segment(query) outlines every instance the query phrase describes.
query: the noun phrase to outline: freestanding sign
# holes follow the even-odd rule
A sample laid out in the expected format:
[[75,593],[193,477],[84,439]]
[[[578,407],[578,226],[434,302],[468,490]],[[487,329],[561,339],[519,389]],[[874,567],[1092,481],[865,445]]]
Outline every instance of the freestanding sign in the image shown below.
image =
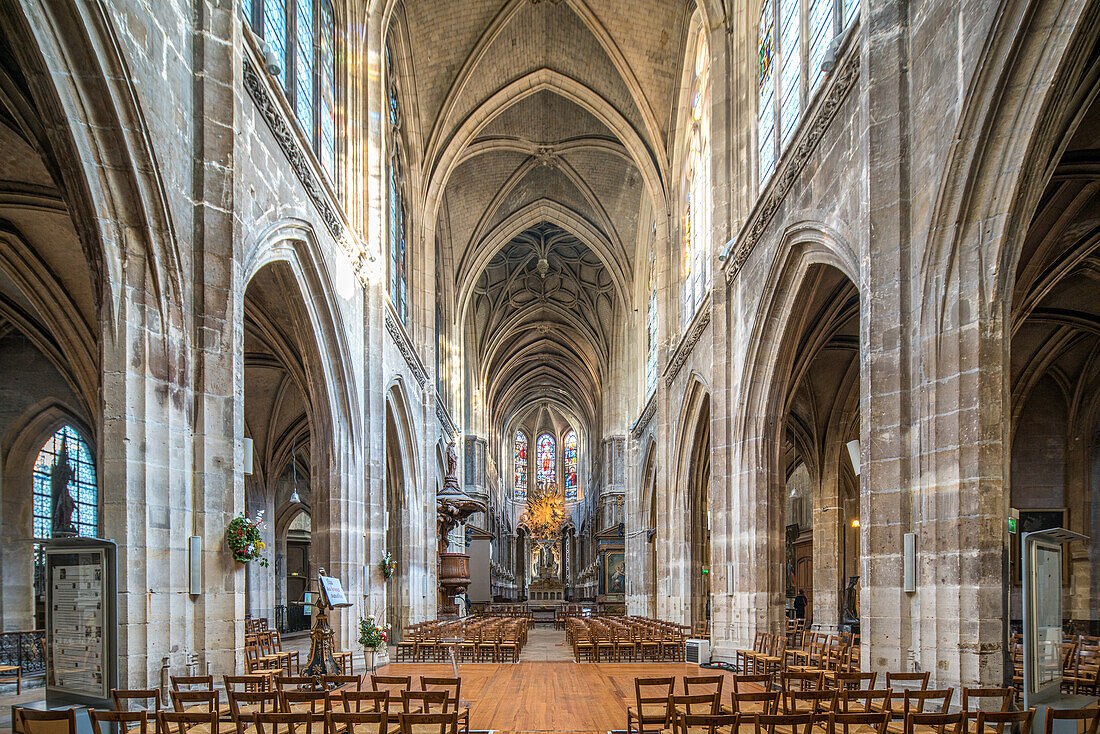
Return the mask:
[[109,691],[117,686],[117,615],[116,546],[112,541],[75,537],[44,541],[46,569],[46,704],[51,707],[76,703],[102,707],[110,707]]

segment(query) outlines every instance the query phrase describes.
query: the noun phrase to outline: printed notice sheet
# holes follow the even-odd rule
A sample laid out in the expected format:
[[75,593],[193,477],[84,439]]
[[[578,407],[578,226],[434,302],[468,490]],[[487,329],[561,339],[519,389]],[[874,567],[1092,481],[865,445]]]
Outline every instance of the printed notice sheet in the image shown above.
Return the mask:
[[51,654],[53,686],[86,695],[105,696],[104,684],[105,664],[104,627],[105,623],[104,572],[102,553],[97,552],[76,552],[56,555],[50,570],[50,583],[52,587],[51,618]]

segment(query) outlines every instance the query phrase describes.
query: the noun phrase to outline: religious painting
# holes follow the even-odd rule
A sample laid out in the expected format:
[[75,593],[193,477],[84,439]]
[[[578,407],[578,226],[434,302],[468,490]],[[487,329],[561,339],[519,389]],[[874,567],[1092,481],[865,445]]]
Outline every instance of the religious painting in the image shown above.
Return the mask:
[[564,482],[565,501],[575,501],[578,496],[577,471],[578,463],[577,453],[578,449],[578,440],[575,431],[571,430],[566,434],[563,444]]
[[605,595],[625,595],[626,580],[625,565],[625,551],[607,551],[602,556],[603,564],[601,578]]
[[[1012,579],[1014,585],[1022,585],[1022,564],[1020,560],[1022,537],[1024,533],[1057,528],[1067,528],[1066,508],[1037,508],[1035,509],[1020,509],[1017,533],[1010,539],[1011,547]],[[1069,585],[1069,552],[1063,552],[1063,585]]]
[[556,482],[556,446],[554,438],[550,434],[544,433],[538,438],[536,449],[536,481],[544,485]]
[[796,596],[796,575],[797,573],[796,562],[795,544],[800,534],[800,525],[796,524],[787,525],[785,531],[785,574],[786,596],[790,598]]

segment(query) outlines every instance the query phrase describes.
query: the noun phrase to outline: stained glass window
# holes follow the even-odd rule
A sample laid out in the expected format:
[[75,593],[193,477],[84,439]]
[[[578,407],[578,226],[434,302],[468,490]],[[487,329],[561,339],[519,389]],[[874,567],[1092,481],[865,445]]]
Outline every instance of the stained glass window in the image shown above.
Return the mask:
[[[98,530],[98,493],[95,468],[87,443],[72,426],[62,426],[44,445],[39,453],[32,470],[33,538],[46,539],[53,537],[52,516],[63,491],[67,491],[74,502],[71,520],[79,536],[96,537]],[[35,587],[44,582],[44,558],[41,546],[35,543]],[[59,485],[56,496],[53,490],[54,476]]]
[[539,484],[556,483],[556,445],[554,437],[548,433],[544,433],[538,439],[536,447],[537,452],[536,461],[536,480]]
[[389,292],[395,309],[402,323],[406,323],[408,303],[406,236],[406,212],[401,150],[401,129],[402,117],[392,59],[392,50],[387,46],[386,51],[387,71],[389,75],[388,100],[390,127],[390,157],[388,218],[389,222]]
[[319,53],[318,70],[319,92],[319,147],[321,163],[331,178],[335,176],[336,163],[335,118],[336,103],[335,86],[335,20],[331,0],[321,0],[319,7]]
[[313,40],[314,36],[313,17],[313,0],[296,0],[295,49],[296,53],[295,64],[295,108],[299,121],[307,131],[312,131],[314,106],[313,92],[314,72],[314,55]]
[[563,440],[563,457],[564,491],[566,501],[576,501],[578,494],[578,482],[577,478],[578,464],[578,440],[575,431],[570,430]]
[[764,184],[774,172],[780,155],[793,137],[801,118],[826,75],[823,65],[832,40],[859,14],[859,0],[762,0],[759,20],[758,35],[759,73],[758,80],[758,153],[760,182]]
[[648,291],[649,295],[646,322],[647,351],[645,373],[645,390],[647,397],[656,386],[657,374],[657,299],[656,276],[655,225],[652,235],[649,256],[649,276]]
[[690,90],[687,149],[685,153],[682,282],[683,327],[687,326],[701,303],[710,284],[710,259],[708,255],[709,214],[710,204],[709,164],[709,52],[705,36],[700,32],[693,64],[693,75]]
[[522,502],[526,500],[527,488],[527,456],[528,444],[526,435],[521,431],[517,431],[515,436],[513,457],[514,469],[514,496],[516,501]]

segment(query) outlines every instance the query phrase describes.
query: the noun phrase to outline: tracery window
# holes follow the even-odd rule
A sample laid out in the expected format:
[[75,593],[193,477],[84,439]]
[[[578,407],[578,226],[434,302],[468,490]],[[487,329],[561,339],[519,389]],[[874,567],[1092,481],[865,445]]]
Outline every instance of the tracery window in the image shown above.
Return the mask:
[[822,66],[832,40],[859,14],[860,0],[762,0],[758,28],[758,156],[760,183],[766,182],[775,170],[778,159],[789,143],[810,100],[821,85],[826,73]]
[[645,395],[650,395],[656,386],[657,374],[657,301],[656,276],[656,261],[655,242],[651,239],[649,258],[648,304],[646,320],[646,340]]
[[515,436],[513,456],[514,472],[514,497],[517,502],[526,502],[527,486],[527,467],[528,463],[527,456],[528,444],[526,435],[521,431],[517,431]]
[[[67,491],[74,502],[71,520],[79,536],[94,537],[98,534],[98,492],[95,467],[87,443],[73,427],[65,425],[47,440],[38,454],[32,470],[33,538],[48,539],[53,536],[53,512],[63,491]],[[41,545],[34,544],[36,589],[44,583],[44,558]],[[56,495],[53,487],[56,482],[57,488]]]
[[563,457],[564,491],[565,501],[575,501],[578,496],[578,483],[577,479],[578,463],[578,440],[575,430],[570,430],[563,439]]
[[710,198],[709,171],[709,52],[705,36],[700,31],[694,56],[689,97],[689,116],[686,142],[684,178],[683,253],[681,293],[683,310],[682,319],[685,328],[692,319],[710,285],[711,272],[708,248]]
[[245,0],[242,4],[242,11],[253,29],[266,43],[280,63],[278,79],[305,134],[317,154],[323,169],[331,177],[335,177],[336,159],[335,120],[336,90],[336,25],[332,0]]
[[388,211],[389,248],[388,267],[388,290],[395,309],[402,323],[407,323],[408,293],[406,232],[406,215],[405,186],[402,161],[401,136],[402,114],[394,71],[392,49],[386,45],[386,66],[389,77],[388,91],[389,135],[390,154],[389,160]]
[[536,462],[536,481],[541,485],[556,482],[556,443],[554,437],[548,433],[544,433],[538,438],[536,448],[537,453]]

